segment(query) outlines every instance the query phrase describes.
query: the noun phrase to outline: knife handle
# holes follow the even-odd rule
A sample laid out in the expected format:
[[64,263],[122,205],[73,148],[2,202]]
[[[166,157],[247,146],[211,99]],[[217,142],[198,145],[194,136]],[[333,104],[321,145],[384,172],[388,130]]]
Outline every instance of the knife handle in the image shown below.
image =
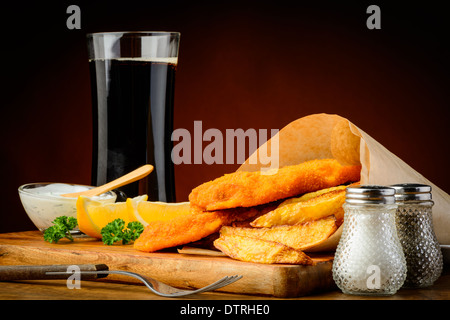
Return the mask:
[[[0,266],[0,281],[25,280],[66,279],[75,272],[67,270],[69,266],[77,266],[82,271],[90,271],[94,273],[85,274],[80,273],[80,280],[91,280],[106,277],[108,274],[96,274],[95,271],[106,271],[109,269],[107,265],[103,264],[89,264],[71,265],[7,265]],[[45,274],[48,272],[62,272],[59,274]]]

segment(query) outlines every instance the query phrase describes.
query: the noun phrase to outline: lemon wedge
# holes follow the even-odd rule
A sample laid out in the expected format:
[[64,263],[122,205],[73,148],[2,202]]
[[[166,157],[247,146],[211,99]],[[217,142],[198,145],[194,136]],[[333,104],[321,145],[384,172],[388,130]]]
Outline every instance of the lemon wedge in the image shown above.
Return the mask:
[[145,226],[154,221],[167,221],[175,218],[182,215],[186,215],[190,213],[190,203],[188,202],[170,203],[153,201],[139,201],[135,198],[130,198],[126,200],[128,208],[130,215],[130,219],[141,222]]
[[[132,221],[137,221],[128,209],[127,202],[104,203],[97,201],[85,196],[79,196],[76,203],[78,227],[79,227],[80,231],[92,237],[100,239],[102,238],[101,233],[101,229],[114,220],[119,218],[124,220],[126,225]],[[149,197],[146,195],[142,195],[131,199],[137,204],[142,201],[146,201]]]

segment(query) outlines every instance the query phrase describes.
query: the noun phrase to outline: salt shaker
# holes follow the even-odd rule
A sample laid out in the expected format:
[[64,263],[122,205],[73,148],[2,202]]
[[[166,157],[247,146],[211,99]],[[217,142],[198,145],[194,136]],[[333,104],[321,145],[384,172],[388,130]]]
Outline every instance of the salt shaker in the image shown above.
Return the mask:
[[346,192],[346,201],[343,206],[345,211],[342,236],[336,250],[332,268],[333,278],[337,286],[346,294],[365,295],[378,295],[382,296],[395,294],[402,286],[406,277],[406,262],[396,230],[395,217],[397,206],[395,202],[395,189],[381,186],[364,185],[359,187],[347,187]]
[[415,287],[426,287],[431,285],[440,277],[443,267],[443,258],[442,253],[434,232],[432,218],[432,208],[433,204],[430,186],[421,184],[398,184],[390,186],[396,190],[395,196],[398,207],[396,214],[396,221],[398,236],[403,248],[407,266],[407,276],[403,286],[412,288]]

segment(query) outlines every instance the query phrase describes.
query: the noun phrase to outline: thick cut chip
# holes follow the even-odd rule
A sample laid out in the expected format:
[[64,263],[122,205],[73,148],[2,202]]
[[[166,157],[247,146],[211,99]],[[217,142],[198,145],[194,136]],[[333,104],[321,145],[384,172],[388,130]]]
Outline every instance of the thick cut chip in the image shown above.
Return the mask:
[[344,190],[348,187],[346,185],[342,185],[340,186],[322,189],[317,191],[306,193],[299,197],[291,198],[285,200],[281,203],[280,203],[279,207],[288,204],[303,202],[311,199],[326,193],[337,190]]
[[337,225],[340,226],[343,224],[344,216],[344,210],[342,206],[336,210],[333,214],[336,220]]
[[301,194],[335,186],[349,182],[359,181],[361,166],[341,166],[336,159],[322,159],[309,161],[296,165],[280,168],[277,173],[271,175],[263,174],[260,172],[238,172],[227,174],[212,181],[207,182],[193,189],[189,197],[189,202],[206,210],[215,210],[242,207],[249,207],[264,204],[286,198],[292,197]]
[[[342,206],[345,201],[345,189],[341,189],[328,192],[312,198],[306,201],[302,201],[290,203],[283,205],[283,203],[273,211],[259,217],[252,222],[250,226],[257,227],[271,227],[277,225],[291,225],[300,224],[309,221],[320,219],[334,214],[341,215],[342,213]],[[337,219],[341,219],[340,215]]]
[[251,262],[269,264],[294,264],[309,265],[313,264],[312,259],[303,252],[276,242],[263,240],[249,237],[234,235],[224,235],[215,240],[214,243],[215,247],[220,250],[228,256],[234,259],[247,262]]
[[321,243],[327,239],[337,230],[337,225],[334,216],[330,216],[325,218],[312,221],[302,224],[291,226],[276,226],[269,228],[250,228],[225,226],[220,229],[221,236],[235,235],[255,238],[268,241],[272,241],[303,251]]

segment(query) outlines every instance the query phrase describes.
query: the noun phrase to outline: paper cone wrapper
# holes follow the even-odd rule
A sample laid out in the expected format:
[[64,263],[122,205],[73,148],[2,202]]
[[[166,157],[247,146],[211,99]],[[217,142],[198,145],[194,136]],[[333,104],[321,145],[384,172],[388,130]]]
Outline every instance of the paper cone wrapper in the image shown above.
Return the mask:
[[[400,183],[417,183],[430,185],[432,189],[432,195],[434,203],[433,210],[433,223],[438,242],[442,244],[450,244],[450,199],[449,195],[412,168],[405,162],[388,150],[374,139],[347,119],[337,115],[325,114],[315,114],[301,118],[290,123],[264,144],[260,146],[237,171],[256,171],[267,167],[295,165],[309,160],[334,158],[344,165],[350,165],[361,164],[361,184],[368,185],[382,185],[387,186]],[[308,251],[325,251],[334,250],[339,242],[342,226],[325,242]],[[267,157],[260,157],[261,154],[265,155],[270,154],[271,149],[273,153],[278,151],[278,164],[273,154],[268,158],[273,158],[268,165]]]

